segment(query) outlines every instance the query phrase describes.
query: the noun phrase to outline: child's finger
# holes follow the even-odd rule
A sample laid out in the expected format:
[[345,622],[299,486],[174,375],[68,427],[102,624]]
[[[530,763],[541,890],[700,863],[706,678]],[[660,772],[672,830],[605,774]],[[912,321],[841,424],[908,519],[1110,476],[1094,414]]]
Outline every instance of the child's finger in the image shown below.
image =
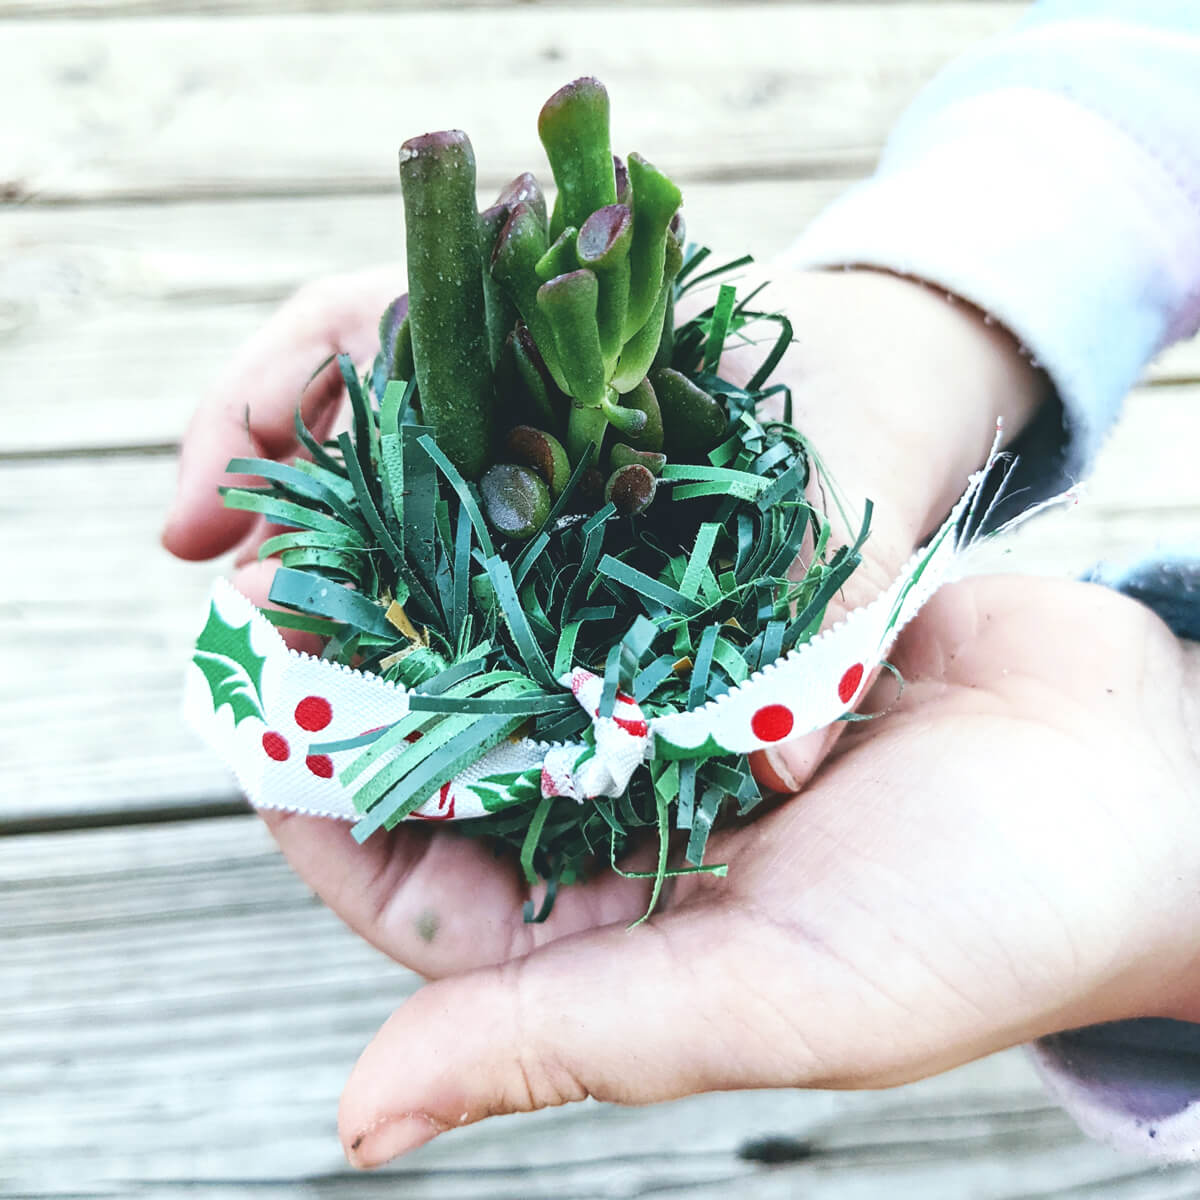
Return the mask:
[[778,793],[789,794],[798,792],[808,783],[830,751],[844,726],[840,723],[801,737],[792,742],[755,753],[751,757],[751,766],[756,780],[762,785]]
[[221,383],[194,414],[181,447],[176,496],[163,533],[163,544],[175,555],[189,559],[208,558],[227,550],[243,537],[254,523],[252,514],[225,509],[216,490],[231,457],[283,458],[297,450],[293,420],[298,403],[306,423],[319,429],[330,417],[344,390],[335,364],[331,364],[309,381],[317,367],[332,355],[345,352],[358,362],[375,352],[379,315],[403,285],[403,271],[395,265],[329,279],[302,289],[243,347]]

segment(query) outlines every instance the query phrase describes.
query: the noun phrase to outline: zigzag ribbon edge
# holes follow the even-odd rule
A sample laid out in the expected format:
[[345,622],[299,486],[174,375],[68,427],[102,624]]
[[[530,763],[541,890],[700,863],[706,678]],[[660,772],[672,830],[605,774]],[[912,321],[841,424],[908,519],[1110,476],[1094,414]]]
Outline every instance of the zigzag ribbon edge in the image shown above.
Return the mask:
[[[592,714],[596,746],[509,739],[492,748],[410,814],[417,820],[459,820],[482,816],[506,806],[502,781],[539,766],[542,795],[619,796],[637,767],[653,757],[700,758],[722,753],[746,753],[791,741],[830,724],[850,713],[901,630],[942,585],[954,578],[1003,492],[1007,472],[986,511],[978,512],[984,485],[999,459],[999,427],[989,455],[931,541],[911,557],[887,590],[729,692],[694,709],[645,720],[630,700],[621,719],[597,717],[597,678],[581,667],[560,680]],[[348,820],[363,818],[342,776],[357,752],[312,753],[311,747],[353,738],[402,719],[410,712],[409,691],[383,678],[290,649],[274,626],[226,580],[217,580],[210,595],[209,619],[187,672],[184,695],[184,718],[232,769],[243,791],[257,808]],[[1078,487],[1031,509],[996,532],[1004,533],[1048,507],[1076,498]],[[384,768],[401,746],[358,780]]]

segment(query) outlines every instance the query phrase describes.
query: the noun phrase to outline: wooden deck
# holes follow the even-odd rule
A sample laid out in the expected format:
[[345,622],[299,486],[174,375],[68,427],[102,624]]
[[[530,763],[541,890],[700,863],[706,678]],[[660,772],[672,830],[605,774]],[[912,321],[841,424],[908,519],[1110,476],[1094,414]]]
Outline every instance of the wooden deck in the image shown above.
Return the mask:
[[[473,133],[487,187],[540,158],[532,119],[541,100],[563,81],[587,70],[611,85],[618,146],[646,149],[685,184],[691,231],[764,256],[783,247],[812,212],[869,166],[894,115],[944,60],[1015,20],[1021,4],[834,0],[723,5],[420,3],[415,0],[0,0],[0,662],[0,1123],[0,1197],[464,1197],[716,1196],[978,1200],[1081,1196],[1149,1200],[1200,1195],[1194,1172],[1153,1169],[1085,1142],[1044,1097],[1019,1051],[894,1092],[848,1095],[791,1092],[715,1095],[638,1111],[587,1105],[460,1130],[376,1177],[344,1167],[334,1133],[337,1092],[361,1045],[418,981],[351,937],[286,869],[224,772],[179,723],[181,671],[214,567],[177,564],[157,548],[157,530],[172,484],[174,448],[188,414],[226,356],[299,283],[322,274],[397,256],[401,241],[393,151],[409,132],[459,123]],[[1168,354],[1136,392],[1084,506],[1033,525],[995,565],[1061,573],[1195,530],[1200,522],[1200,346]]]

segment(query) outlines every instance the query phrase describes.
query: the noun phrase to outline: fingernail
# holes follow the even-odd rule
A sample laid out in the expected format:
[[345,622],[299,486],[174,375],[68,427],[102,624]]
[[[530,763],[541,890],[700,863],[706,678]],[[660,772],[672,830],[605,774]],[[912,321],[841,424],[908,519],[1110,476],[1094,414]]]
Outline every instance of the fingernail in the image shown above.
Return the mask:
[[764,751],[766,760],[772,770],[787,791],[798,791],[801,785],[801,781],[794,771],[782,747],[771,747]]
[[442,1130],[432,1118],[419,1114],[410,1114],[382,1120],[369,1126],[354,1139],[347,1150],[347,1159],[356,1168],[375,1168],[434,1139]]

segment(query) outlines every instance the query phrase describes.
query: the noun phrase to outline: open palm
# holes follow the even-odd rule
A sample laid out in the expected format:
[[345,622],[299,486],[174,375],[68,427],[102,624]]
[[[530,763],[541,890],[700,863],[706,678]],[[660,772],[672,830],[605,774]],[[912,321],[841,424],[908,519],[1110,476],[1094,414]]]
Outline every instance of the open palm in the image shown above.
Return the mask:
[[519,924],[517,871],[454,834],[405,831],[371,849],[368,868],[347,836],[302,818],[273,818],[287,854],[351,924],[399,960],[428,975],[454,974],[421,990],[389,1021],[361,1059],[343,1097],[341,1129],[353,1159],[371,1165],[465,1121],[592,1096],[627,1103],[651,1102],[703,1090],[772,1086],[877,1087],[913,1079],[1051,1031],[1133,1015],[1185,1016],[1195,990],[1194,944],[1200,847],[1200,780],[1195,722],[1183,699],[1200,674],[1200,651],[1184,649],[1146,609],[1093,586],[1010,578],[972,579],[943,591],[902,637],[895,658],[909,685],[891,714],[846,736],[805,793],[748,825],[713,836],[712,857],[730,864],[728,878],[680,878],[664,911],[632,931],[624,925],[645,900],[639,886],[614,878],[567,890],[545,927]]

